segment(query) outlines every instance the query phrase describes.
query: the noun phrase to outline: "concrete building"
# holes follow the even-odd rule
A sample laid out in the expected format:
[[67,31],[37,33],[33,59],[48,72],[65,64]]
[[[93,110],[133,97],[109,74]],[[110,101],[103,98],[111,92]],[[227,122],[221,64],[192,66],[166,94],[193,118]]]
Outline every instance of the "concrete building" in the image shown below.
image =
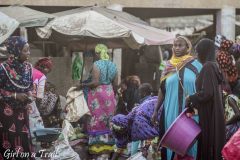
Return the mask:
[[90,6],[92,5],[107,6],[115,4],[118,4],[123,7],[123,10],[142,18],[142,19],[146,20],[150,18],[169,17],[183,16],[198,15],[213,15],[216,28],[216,32],[224,35],[231,39],[235,39],[235,26],[236,14],[240,14],[240,0],[178,0],[124,0],[37,0],[39,1],[31,0],[0,0],[0,5],[12,5],[17,3],[20,4],[33,7],[43,11],[45,10],[49,10],[53,12],[58,11],[65,8],[72,8],[80,6]]

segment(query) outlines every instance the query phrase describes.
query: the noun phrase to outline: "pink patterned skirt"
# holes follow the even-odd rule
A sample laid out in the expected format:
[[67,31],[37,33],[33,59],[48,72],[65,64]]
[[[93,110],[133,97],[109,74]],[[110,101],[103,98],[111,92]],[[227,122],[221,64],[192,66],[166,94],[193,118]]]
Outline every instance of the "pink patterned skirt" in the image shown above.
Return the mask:
[[113,90],[112,85],[101,85],[93,89],[88,92],[88,105],[92,116],[91,121],[88,127],[88,132],[96,135],[103,134],[109,131],[109,123],[114,113],[116,105],[116,101]]

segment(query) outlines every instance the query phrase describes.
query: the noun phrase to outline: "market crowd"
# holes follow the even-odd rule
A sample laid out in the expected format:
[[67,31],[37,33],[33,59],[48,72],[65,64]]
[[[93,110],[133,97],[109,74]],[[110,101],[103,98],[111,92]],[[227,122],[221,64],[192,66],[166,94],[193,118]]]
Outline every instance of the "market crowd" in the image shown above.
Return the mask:
[[[239,148],[240,134],[240,55],[240,44],[227,39],[223,36],[217,35],[214,41],[203,37],[194,47],[189,39],[183,36],[176,36],[172,48],[172,56],[167,59],[160,65],[162,70],[158,94],[154,96],[152,86],[148,83],[141,83],[141,79],[136,75],[126,76],[119,85],[117,66],[111,60],[108,47],[103,44],[96,44],[93,53],[83,55],[93,57],[93,65],[88,79],[71,88],[66,97],[57,94],[55,85],[47,80],[47,76],[53,69],[53,61],[49,58],[41,58],[33,65],[29,63],[30,51],[29,44],[24,38],[16,36],[10,37],[4,42],[10,57],[0,65],[0,160],[6,159],[5,152],[36,153],[43,148],[54,147],[56,141],[66,138],[71,152],[78,153],[79,157],[74,159],[110,159],[114,160],[131,158],[136,159],[142,158],[158,160],[230,160],[234,157],[240,156]],[[164,135],[182,112],[186,112],[187,117],[195,120],[201,129],[195,143],[190,146],[186,155],[179,155],[169,148],[162,147],[158,144]],[[70,122],[74,131],[70,134],[66,134],[65,130],[60,134],[58,139],[48,143],[39,142],[36,131],[46,128],[59,128],[67,126],[66,119]],[[40,155],[24,158],[13,155],[12,159],[34,159]],[[76,70],[75,74],[79,75],[80,70]],[[65,154],[64,149],[60,154]]]

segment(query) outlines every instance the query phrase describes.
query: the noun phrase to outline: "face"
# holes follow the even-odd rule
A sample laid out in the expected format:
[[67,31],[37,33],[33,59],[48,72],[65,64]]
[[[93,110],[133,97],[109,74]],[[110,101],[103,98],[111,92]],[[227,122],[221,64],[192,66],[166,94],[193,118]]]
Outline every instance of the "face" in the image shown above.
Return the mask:
[[94,57],[94,61],[95,61],[100,59],[100,55],[101,54],[95,53]]
[[145,91],[140,87],[139,90],[139,95],[140,99],[144,98],[146,95]]
[[48,67],[43,67],[42,71],[44,75],[45,74],[46,75],[51,72],[51,69],[47,68]]
[[204,64],[206,60],[205,61],[205,57],[200,56],[197,52],[197,57],[200,63]]
[[187,44],[185,40],[181,38],[177,38],[174,42],[173,46],[173,50],[175,54],[176,57],[180,57],[185,55],[187,54],[187,50],[188,50]]
[[127,85],[125,83],[121,83],[120,86],[121,90],[124,91],[127,89]]
[[28,43],[26,43],[23,48],[20,57],[19,55],[19,60],[20,62],[24,62],[28,60],[30,57],[30,48]]

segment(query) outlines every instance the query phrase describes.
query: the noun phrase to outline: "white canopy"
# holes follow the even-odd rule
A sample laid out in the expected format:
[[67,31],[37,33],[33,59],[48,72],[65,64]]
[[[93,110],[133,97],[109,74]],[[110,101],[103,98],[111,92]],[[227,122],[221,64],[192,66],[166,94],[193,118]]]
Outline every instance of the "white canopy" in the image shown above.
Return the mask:
[[124,12],[114,11],[106,8],[100,7],[89,7],[85,8],[80,8],[72,10],[54,14],[60,16],[53,20],[48,23],[45,27],[37,29],[37,34],[42,38],[50,38],[54,30],[55,31],[63,35],[71,36],[76,37],[90,37],[100,39],[113,39],[122,38],[131,48],[136,48],[142,45],[155,45],[172,44],[175,35],[169,32],[154,28],[148,25],[143,21],[138,18]]
[[39,26],[37,27],[44,26],[45,26],[49,20],[49,19],[53,19],[55,16],[51,14],[49,14],[35,10],[22,6],[10,6],[6,7],[0,7],[0,12],[1,12],[7,15],[12,18],[16,19],[20,24],[20,27],[34,27]]
[[4,14],[0,12],[0,44],[6,40],[15,30],[19,25],[19,24],[15,19],[11,18]]

